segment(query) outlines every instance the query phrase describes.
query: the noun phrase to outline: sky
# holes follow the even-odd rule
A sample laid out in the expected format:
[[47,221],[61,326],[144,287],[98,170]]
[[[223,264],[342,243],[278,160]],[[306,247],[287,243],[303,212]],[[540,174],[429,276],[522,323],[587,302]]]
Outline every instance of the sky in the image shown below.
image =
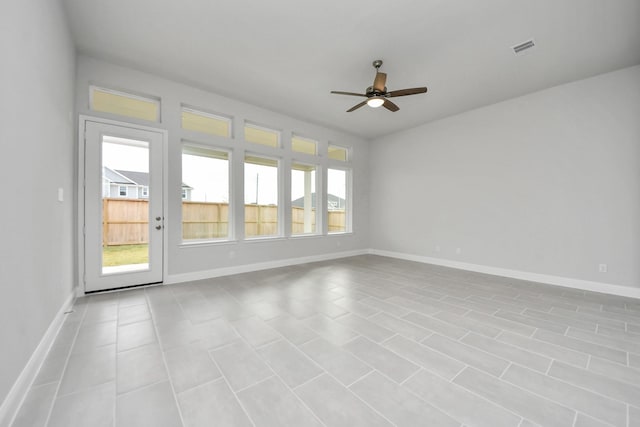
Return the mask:
[[[197,201],[220,202],[228,203],[229,199],[229,181],[228,162],[224,160],[192,155],[183,155],[182,164],[183,182],[193,188],[190,200]],[[148,150],[144,147],[122,144],[128,141],[117,138],[110,138],[110,142],[103,142],[103,164],[112,169],[116,169],[143,172],[149,172]],[[256,180],[258,184],[258,204],[277,204],[278,195],[277,174],[277,168],[263,165],[245,164],[245,203],[256,203]],[[345,171],[328,170],[328,192],[345,199]],[[304,183],[302,173],[298,174],[294,170],[294,179],[292,179],[292,200],[298,199],[304,195]],[[311,192],[316,191],[314,185]]]

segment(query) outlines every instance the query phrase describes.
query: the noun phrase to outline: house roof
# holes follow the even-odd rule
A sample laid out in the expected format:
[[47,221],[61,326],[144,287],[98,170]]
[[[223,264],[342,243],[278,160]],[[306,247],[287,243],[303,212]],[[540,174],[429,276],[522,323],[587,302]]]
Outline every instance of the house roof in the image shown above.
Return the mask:
[[144,186],[149,186],[149,174],[145,172],[130,171],[120,170],[115,171],[124,176],[133,182],[139,185]]
[[[103,176],[111,182],[117,184],[130,185],[149,186],[149,174],[146,172],[131,171],[123,170],[115,170],[104,166],[103,171]],[[182,188],[192,189],[194,188],[182,182]]]
[[107,167],[103,167],[103,177],[109,181],[116,184],[122,184],[131,185],[135,183],[122,174],[117,172],[114,170]]

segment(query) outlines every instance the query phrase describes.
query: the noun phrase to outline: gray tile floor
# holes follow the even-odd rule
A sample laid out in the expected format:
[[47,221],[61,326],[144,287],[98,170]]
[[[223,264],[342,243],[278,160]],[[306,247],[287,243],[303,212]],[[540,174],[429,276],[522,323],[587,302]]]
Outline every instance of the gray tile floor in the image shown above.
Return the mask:
[[154,287],[93,296],[76,301],[13,426],[134,426],[138,427],[219,426],[552,426],[640,426],[640,301],[372,256],[361,257],[269,270],[178,285]]

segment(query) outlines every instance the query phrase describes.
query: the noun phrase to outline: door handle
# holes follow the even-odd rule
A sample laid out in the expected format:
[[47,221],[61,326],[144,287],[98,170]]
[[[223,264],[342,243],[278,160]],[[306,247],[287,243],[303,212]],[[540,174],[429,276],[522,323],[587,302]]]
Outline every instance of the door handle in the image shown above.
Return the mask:
[[156,231],[157,230],[159,230],[163,227],[160,225],[159,225],[155,226]]
[[157,220],[155,221],[160,221],[162,218],[159,216],[158,215],[155,219]]

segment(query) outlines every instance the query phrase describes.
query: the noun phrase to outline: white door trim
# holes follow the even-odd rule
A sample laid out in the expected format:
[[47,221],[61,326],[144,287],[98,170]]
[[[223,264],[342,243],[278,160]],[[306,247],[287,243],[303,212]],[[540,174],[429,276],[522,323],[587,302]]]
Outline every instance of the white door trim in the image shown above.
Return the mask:
[[168,213],[168,131],[165,129],[108,119],[92,116],[80,114],[78,122],[78,138],[77,142],[78,152],[78,168],[76,193],[77,197],[77,257],[78,287],[76,293],[77,296],[83,296],[86,291],[85,287],[86,283],[85,276],[85,240],[84,235],[85,227],[84,223],[85,213],[85,199],[84,190],[86,177],[85,164],[85,130],[87,121],[117,126],[128,127],[134,129],[159,133],[162,135],[162,166],[164,171],[163,175],[162,206],[164,214],[163,243],[162,256],[163,254],[163,277],[168,277],[168,264],[167,260],[168,246],[168,229],[170,221]]

